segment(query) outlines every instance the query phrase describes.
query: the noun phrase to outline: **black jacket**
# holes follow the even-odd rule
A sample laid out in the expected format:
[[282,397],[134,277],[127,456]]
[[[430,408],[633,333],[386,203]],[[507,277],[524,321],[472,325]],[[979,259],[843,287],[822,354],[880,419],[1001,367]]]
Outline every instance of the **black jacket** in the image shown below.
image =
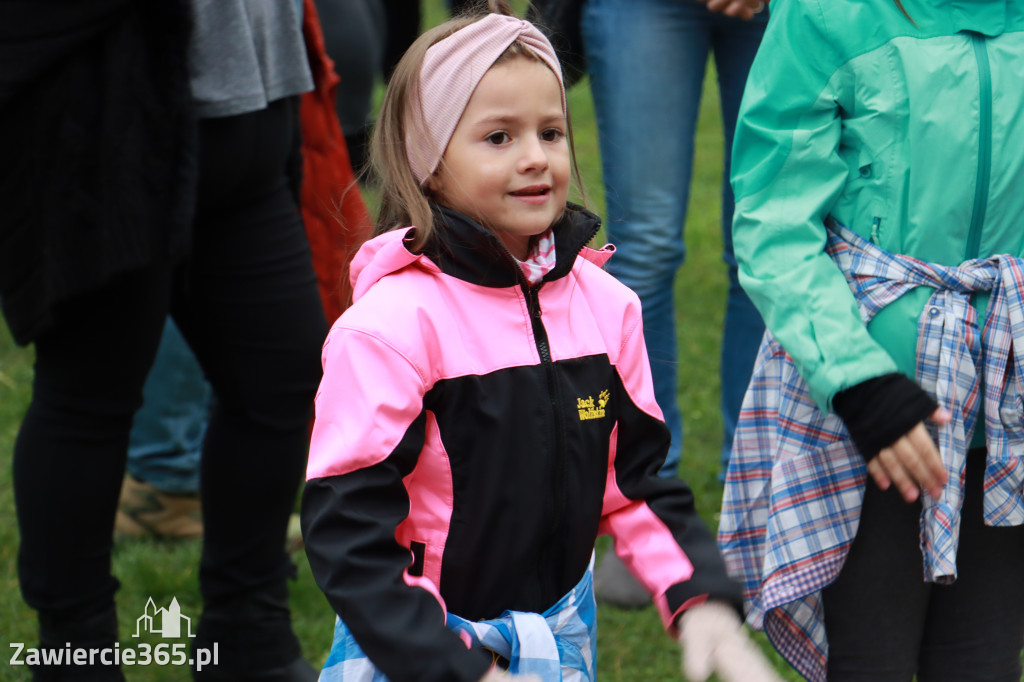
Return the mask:
[[0,5],[0,304],[16,342],[24,345],[34,340],[52,324],[55,306],[81,292],[96,289],[121,272],[183,256],[189,243],[196,176],[196,128],[188,80],[187,51],[190,28],[189,4],[183,0],[10,0]]
[[691,490],[680,480],[658,476],[670,439],[654,399],[636,295],[598,267],[610,253],[581,250],[598,229],[594,215],[572,208],[555,228],[557,264],[538,287],[530,287],[512,257],[489,231],[457,213],[443,212],[440,242],[421,256],[406,251],[399,231],[369,241],[354,260],[355,302],[333,327],[323,353],[325,375],[320,387],[302,512],[304,537],[315,578],[368,657],[394,682],[475,681],[484,673],[489,659],[468,650],[444,625],[444,612],[427,585],[434,585],[448,611],[470,620],[499,617],[504,610],[542,612],[560,600],[584,575],[598,534],[608,533],[648,588],[667,627],[689,603],[709,596],[740,606],[739,587],[728,579],[713,536],[697,514]]

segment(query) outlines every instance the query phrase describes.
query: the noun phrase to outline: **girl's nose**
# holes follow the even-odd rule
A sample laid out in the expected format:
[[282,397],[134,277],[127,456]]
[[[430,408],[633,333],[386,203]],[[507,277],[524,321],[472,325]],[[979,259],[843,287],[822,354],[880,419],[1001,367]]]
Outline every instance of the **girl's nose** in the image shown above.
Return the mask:
[[522,152],[519,163],[521,172],[545,169],[548,165],[548,151],[545,147],[543,141],[536,137],[526,137],[523,142]]

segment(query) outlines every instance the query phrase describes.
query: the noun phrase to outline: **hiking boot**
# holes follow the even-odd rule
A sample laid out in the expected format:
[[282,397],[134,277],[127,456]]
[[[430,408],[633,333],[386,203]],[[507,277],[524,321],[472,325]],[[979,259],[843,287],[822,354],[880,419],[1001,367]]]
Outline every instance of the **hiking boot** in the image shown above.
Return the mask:
[[200,500],[198,494],[172,494],[161,491],[149,484],[128,475],[124,480],[115,521],[114,539],[153,537],[163,539],[194,539],[203,535]]
[[605,553],[594,574],[594,584],[596,600],[623,609],[638,609],[652,604],[652,598],[643,585],[631,574],[626,566],[611,548]]

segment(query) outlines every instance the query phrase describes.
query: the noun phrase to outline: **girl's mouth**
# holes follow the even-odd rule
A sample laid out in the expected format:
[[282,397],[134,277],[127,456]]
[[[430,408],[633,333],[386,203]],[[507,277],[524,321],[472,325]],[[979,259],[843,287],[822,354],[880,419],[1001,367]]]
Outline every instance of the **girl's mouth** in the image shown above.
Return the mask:
[[547,198],[550,193],[550,187],[546,186],[532,186],[510,192],[510,195],[515,197],[528,203],[543,203]]

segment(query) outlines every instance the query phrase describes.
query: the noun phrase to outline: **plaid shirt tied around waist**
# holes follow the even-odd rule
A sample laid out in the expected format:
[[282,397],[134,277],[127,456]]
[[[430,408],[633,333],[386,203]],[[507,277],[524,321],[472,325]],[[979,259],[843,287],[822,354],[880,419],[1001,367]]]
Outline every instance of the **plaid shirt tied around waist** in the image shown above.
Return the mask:
[[[446,622],[447,627],[457,633],[469,648],[485,648],[507,659],[510,673],[538,675],[542,680],[556,682],[596,682],[596,604],[593,586],[593,558],[582,580],[554,605],[542,614],[508,611],[495,620],[469,621],[449,613]],[[320,676],[320,682],[388,682],[388,678],[372,664],[358,645],[344,622],[338,618],[331,650]]]
[[[765,335],[739,418],[723,499],[719,543],[731,575],[742,583],[750,626],[763,630],[786,659],[811,682],[825,681],[827,647],[820,593],[837,576],[857,530],[868,468],[837,415],[819,411],[789,356],[769,333]],[[924,580],[940,583],[954,582],[967,451],[982,410],[988,452],[984,485],[985,524],[1003,526],[1024,524],[1024,422],[1024,260],[1007,256],[970,260],[951,268],[884,251],[835,222],[828,226],[827,252],[847,278],[865,321],[912,289],[923,285],[934,290],[919,319],[916,376],[918,383],[954,415],[951,423],[938,428],[929,423],[950,480],[939,500],[922,493],[921,544]],[[991,294],[981,329],[970,295],[986,290]]]

